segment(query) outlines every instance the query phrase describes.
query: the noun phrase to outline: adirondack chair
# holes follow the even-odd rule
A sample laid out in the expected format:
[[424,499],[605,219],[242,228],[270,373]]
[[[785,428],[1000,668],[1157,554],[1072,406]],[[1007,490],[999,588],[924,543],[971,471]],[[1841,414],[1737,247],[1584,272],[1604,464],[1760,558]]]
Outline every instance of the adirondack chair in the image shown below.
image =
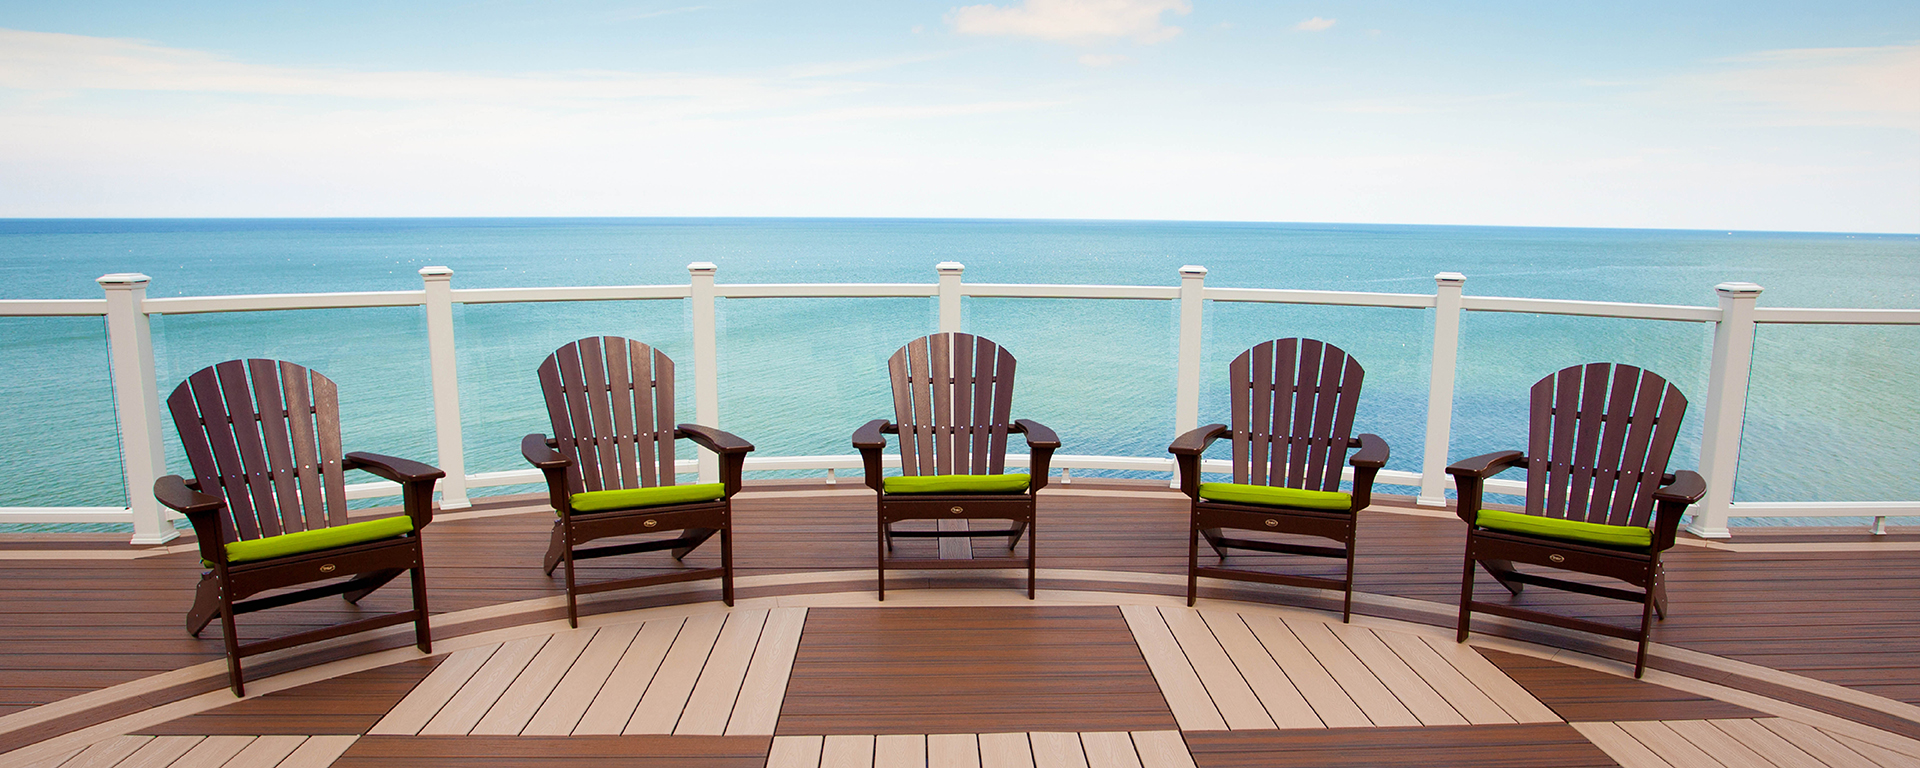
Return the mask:
[[[1287,338],[1261,343],[1242,353],[1229,366],[1232,427],[1213,423],[1187,432],[1169,446],[1178,466],[1181,487],[1191,500],[1189,555],[1188,606],[1194,605],[1200,576],[1343,591],[1343,621],[1350,620],[1357,512],[1369,505],[1373,480],[1390,456],[1389,444],[1375,434],[1349,436],[1365,371],[1340,348],[1312,339]],[[1229,567],[1226,561],[1233,549],[1345,559],[1345,578],[1333,579]],[[1233,483],[1204,483],[1201,476],[1203,454],[1216,439],[1231,434]],[[1341,542],[1340,547],[1227,536],[1228,529],[1311,536]],[[1203,537],[1222,561],[1218,566],[1201,567],[1198,543]],[[1344,465],[1353,467],[1352,492],[1340,492]]]
[[[1687,405],[1679,390],[1654,373],[1626,365],[1593,363],[1565,368],[1535,384],[1531,390],[1528,452],[1502,451],[1465,459],[1447,468],[1458,487],[1458,511],[1468,528],[1457,632],[1458,641],[1466,641],[1474,611],[1638,641],[1635,676],[1643,673],[1652,615],[1665,616],[1667,600],[1660,554],[1673,546],[1681,515],[1705,493],[1701,476],[1686,470],[1670,473],[1665,470]],[[1476,562],[1516,597],[1527,584],[1640,603],[1643,615],[1637,629],[1472,599]],[[1485,479],[1518,464],[1527,468],[1526,509],[1519,513],[1482,509]],[[1638,591],[1520,571],[1516,563],[1620,579]]]
[[[939,333],[915,340],[893,354],[888,364],[895,407],[895,422],[877,418],[854,431],[852,443],[862,456],[866,484],[876,492],[878,513],[878,594],[884,601],[887,567],[899,561],[917,568],[1026,568],[1029,599],[1035,591],[1035,493],[1046,485],[1052,453],[1061,445],[1054,431],[1031,419],[1010,420],[1016,359],[989,339],[962,333]],[[1006,537],[1006,556],[935,559],[892,557],[895,538],[975,539]],[[1030,474],[1005,474],[1005,455],[1009,432],[1023,434],[1030,450]],[[903,476],[882,478],[882,456],[887,434],[898,434]],[[944,521],[937,530],[901,530],[894,525],[909,520]],[[1012,527],[989,530],[968,529],[972,519],[1009,520]],[[1027,556],[1019,559],[1012,550],[1024,534],[1027,539]]]
[[[371,453],[341,453],[337,387],[330,379],[291,362],[253,359],[223,362],[192,374],[172,392],[167,401],[193,474],[191,481],[172,474],[157,479],[153,491],[159,502],[186,515],[195,532],[204,569],[185,626],[195,638],[217,616],[222,622],[231,690],[243,696],[242,657],[412,621],[419,650],[430,653],[431,641],[420,533],[432,519],[432,488],[444,472],[422,463]],[[412,609],[247,644],[237,641],[235,615],[339,594],[353,604],[406,571],[411,571]],[[404,515],[357,522],[348,521],[343,472],[356,468],[401,484]],[[341,578],[345,580],[239,603],[260,592]]]
[[[543,564],[548,575],[564,563],[569,623],[578,627],[578,595],[628,588],[720,577],[724,603],[734,602],[731,539],[731,498],[739,491],[745,456],[754,446],[739,437],[712,427],[674,422],[674,367],[669,357],[645,344],[617,336],[584,338],[560,347],[537,368],[554,435],[528,434],[521,443],[524,458],[543,472],[557,517]],[[676,562],[716,534],[720,534],[721,566],[580,584],[574,566],[578,560],[669,549]],[[720,456],[720,483],[676,485],[674,441],[684,437]],[[675,537],[579,549],[581,545],[603,538],[674,531]]]

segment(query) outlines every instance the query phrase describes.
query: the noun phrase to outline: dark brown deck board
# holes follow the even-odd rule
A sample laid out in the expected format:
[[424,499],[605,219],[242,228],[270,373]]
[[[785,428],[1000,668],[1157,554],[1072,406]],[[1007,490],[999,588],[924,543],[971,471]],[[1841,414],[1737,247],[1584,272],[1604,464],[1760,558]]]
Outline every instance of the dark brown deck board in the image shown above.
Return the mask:
[[446,657],[436,656],[394,664],[288,689],[143,729],[139,733],[153,735],[266,735],[285,734],[324,735],[365,734]]
[[1337,768],[1348,766],[1417,765],[1426,768],[1505,768],[1612,766],[1619,765],[1567,724],[1548,724],[1235,731],[1186,732],[1184,736],[1198,768]]
[[1482,648],[1477,650],[1568,722],[1745,718],[1768,717],[1765,713],[1651,683],[1612,675],[1543,659]]
[[442,768],[446,766],[478,766],[486,768],[698,768],[763,768],[771,743],[770,737],[712,736],[577,736],[555,737],[531,736],[365,736],[356,741],[332,766],[338,768]]
[[1022,606],[981,608],[810,609],[776,730],[778,734],[978,733],[1020,731],[1101,731],[1170,729],[1177,726],[1119,611],[1113,607]]

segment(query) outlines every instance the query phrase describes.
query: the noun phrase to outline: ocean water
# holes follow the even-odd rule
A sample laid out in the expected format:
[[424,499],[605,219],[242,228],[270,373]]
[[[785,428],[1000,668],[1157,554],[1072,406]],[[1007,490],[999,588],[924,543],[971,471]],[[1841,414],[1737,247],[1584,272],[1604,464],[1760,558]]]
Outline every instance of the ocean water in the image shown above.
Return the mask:
[[[1467,294],[1716,306],[1714,284],[1737,279],[1764,285],[1761,306],[1920,308],[1920,236],[1528,228],[1164,222],[779,219],[382,219],[370,220],[0,220],[0,299],[99,298],[95,277],[114,271],[150,274],[149,296],[419,289],[419,266],[452,266],[455,288],[685,283],[687,262],[716,262],[719,282],[933,282],[938,261],[964,262],[967,281],[1176,285],[1181,264],[1206,265],[1210,286],[1432,293],[1435,272],[1464,272]],[[1920,500],[1919,327],[1760,327],[1735,499],[1745,501]],[[891,413],[883,362],[900,345],[935,328],[933,299],[722,299],[718,314],[721,426],[754,442],[762,455],[846,454],[856,425]],[[966,299],[963,326],[1007,346],[1020,360],[1015,415],[1053,425],[1069,453],[1162,456],[1172,436],[1177,317],[1172,301]],[[346,448],[435,460],[423,312],[417,307],[158,316],[152,326],[162,395],[199,367],[244,356],[290,359],[325,373],[340,383]],[[0,317],[0,506],[124,505],[102,320]],[[1463,319],[1451,458],[1523,445],[1526,387],[1559,367],[1602,359],[1641,365],[1668,377],[1693,401],[1672,466],[1696,466],[1712,330],[1701,324],[1469,312]],[[686,300],[455,306],[467,471],[519,469],[518,437],[547,428],[533,369],[558,345],[586,335],[628,335],[659,347],[679,363],[680,420],[693,420],[690,312]],[[1356,430],[1380,433],[1393,447],[1392,469],[1418,470],[1425,418],[1431,320],[1429,310],[1212,304],[1206,309],[1202,422],[1223,418],[1225,364],[1251,344],[1288,335],[1320,338],[1349,350],[1368,370]],[[170,468],[186,467],[171,429],[166,429]]]

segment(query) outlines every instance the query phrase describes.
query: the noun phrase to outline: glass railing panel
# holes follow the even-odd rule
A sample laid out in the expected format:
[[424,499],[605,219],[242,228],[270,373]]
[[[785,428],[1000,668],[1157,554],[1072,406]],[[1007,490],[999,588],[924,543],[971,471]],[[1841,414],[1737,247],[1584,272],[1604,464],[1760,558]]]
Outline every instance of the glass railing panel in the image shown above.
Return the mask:
[[98,317],[0,317],[0,382],[0,507],[107,507],[127,504],[109,370],[104,321]]
[[[1920,404],[1915,383],[1920,381],[1920,326],[1761,325],[1757,329],[1734,500],[1760,502],[1834,501],[1920,501],[1920,435]],[[1833,519],[1822,524],[1845,524]]]
[[[755,457],[853,454],[850,439],[855,429],[871,419],[894,417],[886,360],[903,345],[936,329],[937,309],[934,300],[921,298],[720,299],[717,315],[720,426],[756,445]],[[821,470],[754,472],[753,478],[820,477]],[[682,379],[691,390],[691,371]],[[694,420],[690,407],[683,420]],[[898,451],[890,439],[889,454]]]
[[[963,307],[963,327],[1003,345],[1019,360],[1012,416],[1037,420],[1055,430],[1062,441],[1061,454],[1164,458],[1174,430],[1179,305],[1173,301],[970,298]],[[1074,476],[1147,477],[1167,478],[1167,474],[1116,470],[1073,469]],[[1010,453],[1027,452],[1017,438],[1009,444]]]

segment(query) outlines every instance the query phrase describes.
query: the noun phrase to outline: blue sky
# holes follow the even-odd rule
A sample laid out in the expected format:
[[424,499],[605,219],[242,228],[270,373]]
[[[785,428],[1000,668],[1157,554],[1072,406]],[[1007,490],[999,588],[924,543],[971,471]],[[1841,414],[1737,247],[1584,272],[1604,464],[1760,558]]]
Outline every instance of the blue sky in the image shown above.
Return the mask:
[[1009,0],[1002,2],[673,2],[209,3],[0,4],[0,216],[358,216],[621,215],[1124,218],[1920,232],[1920,3],[1534,3],[1228,2],[1221,0]]

